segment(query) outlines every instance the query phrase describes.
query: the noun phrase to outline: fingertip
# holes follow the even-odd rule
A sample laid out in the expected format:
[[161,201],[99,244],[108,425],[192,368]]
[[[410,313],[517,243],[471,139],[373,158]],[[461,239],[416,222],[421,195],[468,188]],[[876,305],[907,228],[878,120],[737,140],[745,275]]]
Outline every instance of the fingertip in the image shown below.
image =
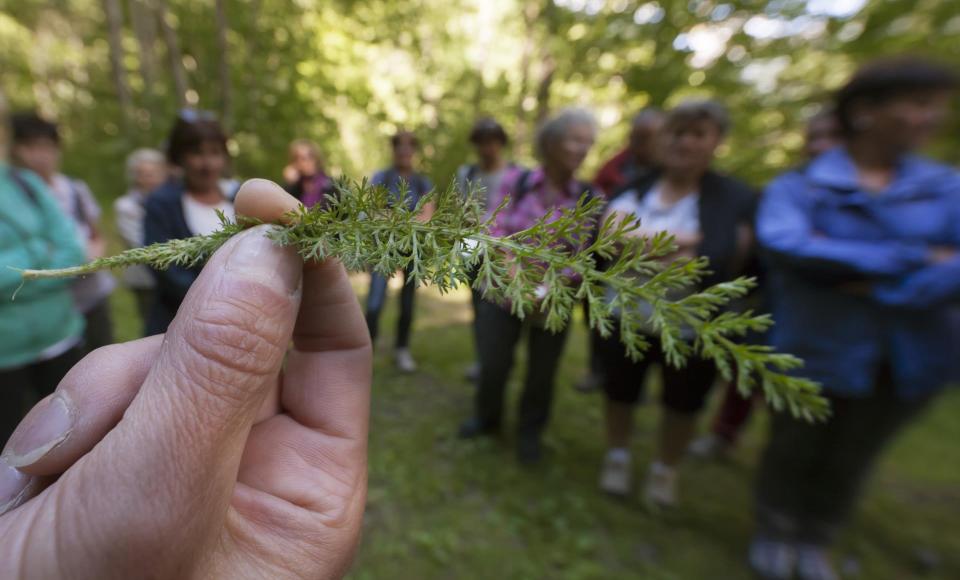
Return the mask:
[[278,222],[287,224],[291,222],[291,212],[297,211],[301,206],[299,201],[274,182],[266,179],[255,178],[248,180],[242,184],[237,193],[234,202],[235,211],[238,215],[256,219],[268,223]]

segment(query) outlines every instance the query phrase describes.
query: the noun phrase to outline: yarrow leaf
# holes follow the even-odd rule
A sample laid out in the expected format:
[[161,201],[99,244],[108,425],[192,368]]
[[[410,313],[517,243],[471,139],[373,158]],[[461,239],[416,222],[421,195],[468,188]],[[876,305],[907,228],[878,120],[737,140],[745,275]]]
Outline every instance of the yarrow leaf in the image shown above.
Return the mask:
[[[339,259],[350,271],[374,271],[386,275],[405,269],[415,284],[433,284],[443,293],[472,281],[486,299],[504,302],[521,318],[533,316],[550,331],[559,331],[569,324],[579,303],[586,303],[588,325],[605,338],[617,332],[628,356],[638,361],[650,346],[650,336],[657,336],[668,363],[678,368],[695,355],[713,361],[723,377],[734,382],[743,396],[759,388],[773,409],[811,421],[826,419],[830,409],[817,384],[794,373],[803,365],[800,359],[742,339],[767,329],[774,323],[769,315],[729,309],[731,303],[746,296],[756,285],[752,278],[740,278],[698,290],[699,283],[708,273],[708,259],[671,259],[676,249],[672,236],[662,232],[649,237],[640,237],[638,220],[609,217],[597,224],[604,207],[601,200],[584,196],[576,206],[544,217],[527,229],[504,237],[490,234],[496,215],[510,204],[508,198],[487,215],[474,192],[465,195],[454,188],[429,192],[412,208],[407,205],[408,190],[398,196],[365,182],[339,182],[324,204],[293,211],[287,225],[273,225],[269,235],[278,245],[294,247],[305,260]],[[222,228],[213,234],[155,244],[62,270],[24,270],[23,280],[84,275],[98,270],[144,264],[161,271],[173,265],[191,267],[203,264],[226,240],[258,221],[242,218],[232,222],[221,215]],[[429,221],[420,217],[427,203],[435,207]]]

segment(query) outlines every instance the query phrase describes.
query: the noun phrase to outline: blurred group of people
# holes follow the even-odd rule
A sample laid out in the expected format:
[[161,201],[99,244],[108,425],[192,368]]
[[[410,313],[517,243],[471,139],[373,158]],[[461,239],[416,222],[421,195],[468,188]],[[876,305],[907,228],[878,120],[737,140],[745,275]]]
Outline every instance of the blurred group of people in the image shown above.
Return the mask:
[[[606,198],[605,216],[640,218],[639,237],[665,230],[674,236],[678,250],[667,259],[708,257],[711,273],[690,292],[745,275],[757,276],[761,286],[738,307],[772,313],[777,324],[769,333],[744,339],[770,345],[806,361],[801,374],[820,383],[832,407],[829,421],[818,423],[796,418],[785,410],[773,413],[770,435],[758,469],[755,498],[757,532],[748,552],[751,566],[762,578],[837,579],[828,551],[882,450],[956,375],[958,328],[955,313],[960,293],[960,179],[957,170],[917,155],[942,124],[958,80],[952,71],[925,60],[898,57],[863,66],[806,124],[805,161],[769,183],[762,193],[714,168],[716,153],[733,126],[726,109],[717,101],[689,99],[666,111],[643,109],[633,120],[627,146],[604,165],[592,181],[580,180],[580,169],[595,140],[598,126],[587,109],[566,109],[544,123],[535,138],[537,167],[528,168],[509,162],[507,132],[492,119],[480,119],[470,136],[477,162],[460,167],[455,178],[462,192],[481,191],[488,209],[510,198],[492,223],[494,235],[508,236],[574,206],[583,194]],[[657,329],[646,329],[651,346],[640,362],[631,361],[615,327],[609,338],[591,330],[588,371],[575,388],[604,391],[607,450],[598,479],[602,491],[625,496],[633,491],[632,429],[634,409],[643,400],[649,370],[660,368],[662,411],[654,456],[649,459],[641,495],[645,504],[659,510],[679,504],[678,470],[687,454],[711,457],[730,451],[760,397],[744,397],[733,384],[722,384],[722,401],[706,435],[696,438],[697,426],[720,373],[711,361],[695,358],[675,369],[661,353]],[[483,300],[479,287],[472,289],[477,360],[466,372],[477,384],[473,414],[459,427],[461,438],[497,435],[503,428],[505,393],[519,343],[526,342],[526,368],[515,428],[517,457],[523,464],[539,463],[567,332],[551,333],[536,314],[521,320],[504,304]],[[413,288],[404,284],[397,363],[400,370],[411,370],[399,353],[408,352]],[[692,343],[697,338],[686,328],[682,338]]]
[[[757,533],[748,553],[751,565],[762,578],[836,579],[828,554],[830,544],[854,505],[876,459],[900,429],[920,413],[955,373],[957,326],[948,315],[960,296],[960,178],[957,171],[916,154],[941,124],[957,81],[952,71],[925,60],[899,58],[863,66],[807,124],[806,161],[773,180],[761,195],[741,180],[714,169],[716,154],[734,123],[723,105],[713,100],[686,100],[668,110],[645,109],[633,118],[627,146],[604,165],[591,182],[579,177],[599,127],[586,109],[566,109],[543,123],[534,139],[538,165],[529,168],[510,161],[508,132],[492,118],[479,119],[469,136],[477,161],[460,166],[454,178],[461,192],[482,195],[481,203],[491,211],[509,198],[493,220],[493,235],[510,236],[576,205],[583,194],[606,199],[605,216],[640,218],[639,237],[665,230],[675,237],[677,251],[666,259],[708,257],[711,271],[691,292],[746,275],[758,276],[760,287],[741,307],[771,312],[778,323],[768,335],[748,337],[804,359],[803,375],[820,383],[833,411],[828,421],[816,424],[775,412],[756,483]],[[731,448],[756,403],[728,383],[708,434],[696,439],[697,425],[720,373],[712,362],[694,357],[677,369],[663,357],[656,328],[645,329],[651,346],[642,361],[632,362],[614,329],[608,338],[591,329],[588,373],[577,382],[578,390],[604,392],[606,451],[598,478],[602,491],[630,495],[635,471],[632,449],[634,408],[644,400],[648,372],[660,369],[662,410],[654,456],[649,458],[641,494],[645,504],[661,510],[679,504],[678,468],[689,453],[710,457]],[[53,269],[104,255],[99,208],[87,185],[60,172],[60,137],[55,125],[35,115],[13,115],[10,160],[0,175],[0,266]],[[214,232],[222,217],[232,218],[235,181],[228,178],[227,136],[213,116],[187,109],[179,114],[163,151],[142,148],[129,155],[126,171],[130,189],[115,202],[116,227],[129,248]],[[15,301],[0,304],[0,378],[2,402],[4,439],[31,403],[48,394],[85,351],[113,342],[107,299],[117,283],[106,273],[75,280],[44,280],[25,285]],[[494,435],[503,429],[506,386],[521,342],[526,350],[526,370],[516,424],[518,460],[529,465],[542,460],[557,374],[569,331],[549,332],[536,314],[520,320],[506,304],[484,300],[481,287],[471,289],[476,357],[466,372],[476,383],[475,406],[458,431],[463,439]],[[122,281],[134,291],[147,335],[165,332],[202,265],[195,264],[154,271],[141,267],[125,270]],[[414,209],[434,185],[416,169],[420,140],[403,130],[391,137],[392,164],[373,175],[370,183],[388,188],[396,202]],[[301,139],[290,144],[290,162],[283,172],[288,191],[308,207],[327,203],[336,192],[316,144]],[[416,288],[404,271],[393,358],[399,371],[414,372],[418,367],[411,350]],[[367,296],[367,325],[375,342],[387,294],[388,278],[374,273]],[[18,273],[0,267],[0,292],[10,296],[20,283]],[[418,219],[429,220],[434,209],[426,203]],[[681,338],[692,343],[697,338],[686,328]]]

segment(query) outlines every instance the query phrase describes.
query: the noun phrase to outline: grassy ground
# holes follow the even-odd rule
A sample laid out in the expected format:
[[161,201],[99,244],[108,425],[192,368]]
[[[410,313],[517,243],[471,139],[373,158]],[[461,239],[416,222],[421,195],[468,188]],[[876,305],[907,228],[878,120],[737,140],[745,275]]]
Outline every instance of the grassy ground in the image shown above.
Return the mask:
[[[473,388],[460,377],[472,357],[466,293],[440,297],[428,288],[420,291],[413,349],[422,371],[409,377],[395,373],[389,359],[389,342],[381,343],[376,361],[370,448],[370,486],[364,540],[351,576],[355,579],[617,578],[748,579],[743,553],[751,532],[750,505],[751,476],[763,441],[765,415],[756,417],[742,446],[731,461],[715,464],[690,462],[683,470],[681,510],[657,517],[645,512],[635,497],[622,502],[599,494],[594,485],[602,452],[600,395],[576,393],[571,386],[585,367],[585,335],[580,324],[571,335],[562,364],[553,421],[546,438],[552,453],[544,466],[531,470],[519,468],[513,458],[510,434],[501,441],[461,442],[453,436],[458,422],[470,413]],[[960,578],[960,455],[956,447],[960,439],[960,392],[954,391],[941,398],[931,412],[910,429],[883,461],[863,506],[837,552],[840,561],[864,579]],[[657,409],[650,405],[639,410],[635,451],[641,465],[650,455]],[[113,301],[120,338],[136,337],[139,327],[130,295],[119,291]],[[382,326],[392,339],[394,295]],[[520,368],[510,386],[516,395]],[[354,281],[361,292],[366,283],[363,276]]]

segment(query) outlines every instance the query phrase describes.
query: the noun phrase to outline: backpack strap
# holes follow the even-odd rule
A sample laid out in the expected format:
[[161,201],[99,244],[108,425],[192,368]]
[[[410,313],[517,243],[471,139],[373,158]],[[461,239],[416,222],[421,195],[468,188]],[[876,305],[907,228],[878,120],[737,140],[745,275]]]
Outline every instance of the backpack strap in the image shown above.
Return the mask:
[[23,174],[18,169],[10,169],[9,174],[12,179],[23,192],[32,204],[39,207],[39,203],[38,194],[25,178]]
[[531,189],[530,179],[532,175],[533,171],[529,169],[524,169],[521,173],[516,182],[514,189],[513,202],[518,203]]
[[89,222],[87,212],[84,206],[81,194],[73,179],[68,179],[71,194],[73,203],[73,209],[74,217],[78,222],[87,225]]
[[479,172],[479,168],[477,164],[472,164],[467,167],[467,169],[465,177],[465,181],[468,183],[474,182]]

